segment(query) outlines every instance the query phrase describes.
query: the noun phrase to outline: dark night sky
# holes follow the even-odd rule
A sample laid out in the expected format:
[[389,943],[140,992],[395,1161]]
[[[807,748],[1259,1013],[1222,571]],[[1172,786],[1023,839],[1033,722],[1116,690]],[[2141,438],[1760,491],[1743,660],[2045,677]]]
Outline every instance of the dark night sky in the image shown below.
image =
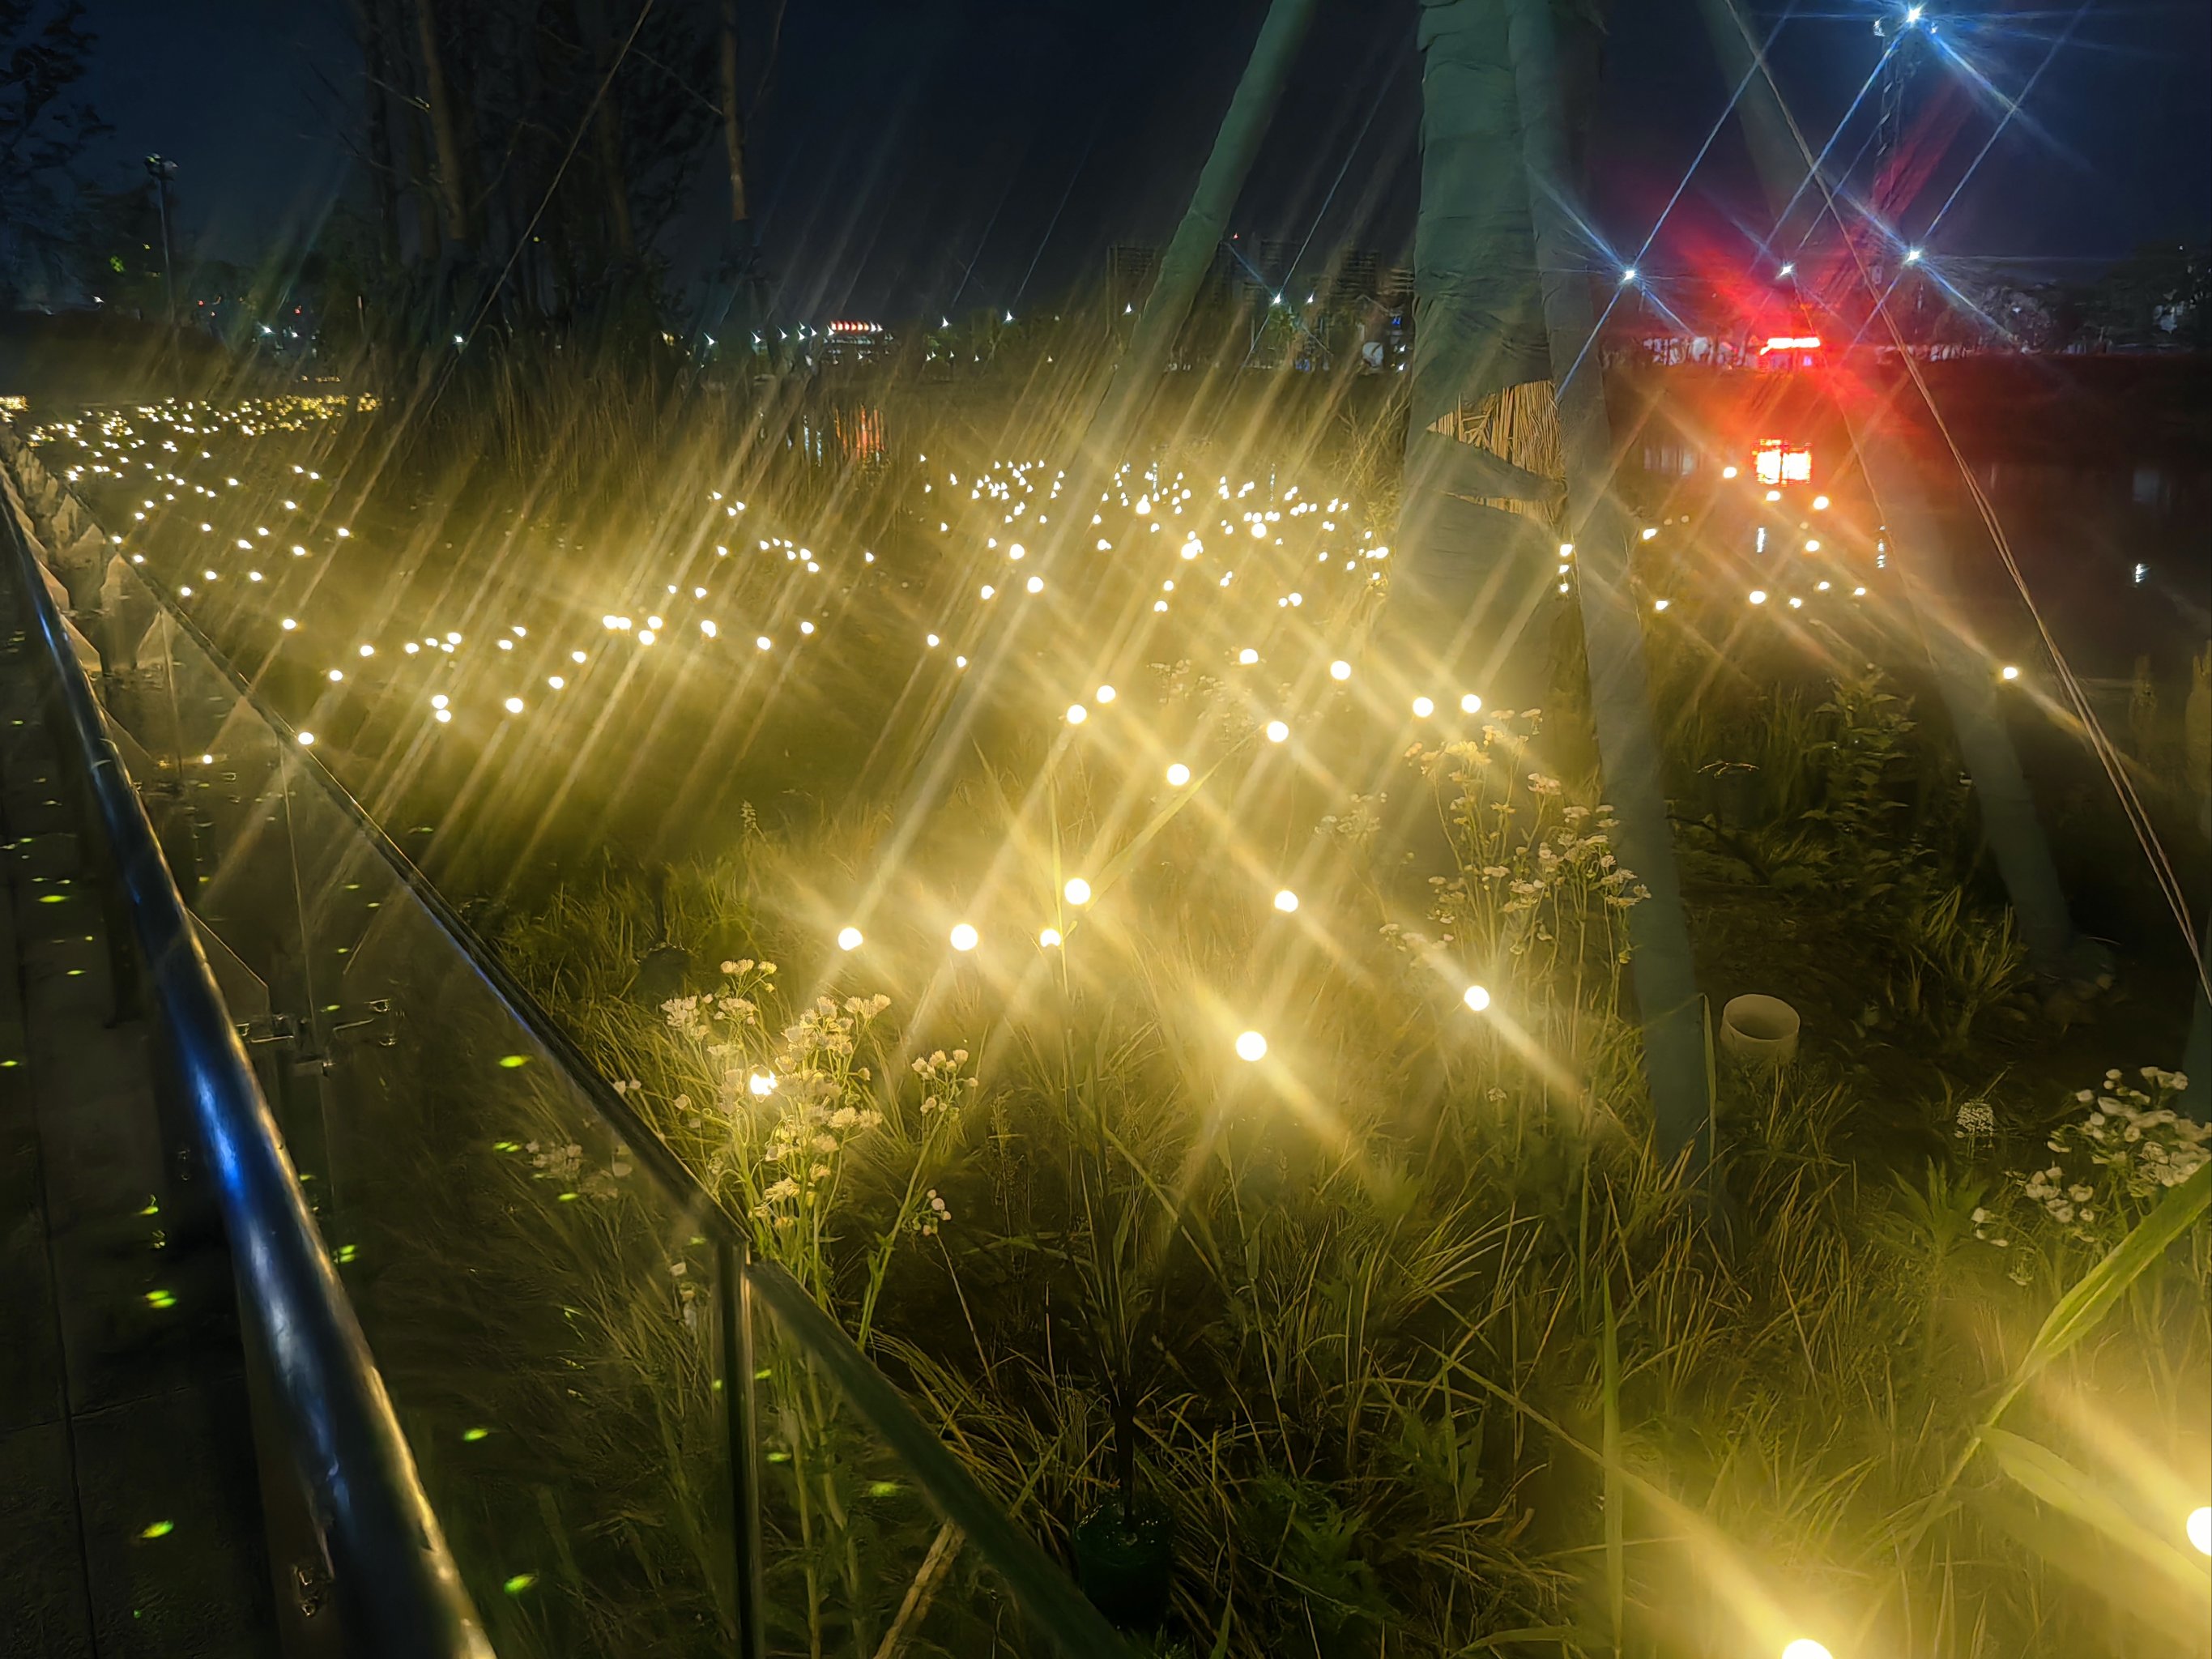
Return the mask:
[[[1164,240],[1194,179],[1264,7],[1263,0],[791,0],[753,134],[753,188],[768,261],[791,315],[879,314],[1043,301],[1095,274],[1109,240]],[[1930,244],[1936,255],[2032,260],[2045,271],[2087,270],[2152,236],[2201,237],[2212,221],[2212,9],[2198,0],[2106,0],[2086,7],[1948,12],[1937,2],[1945,40],[2002,93],[2016,94],[2069,25],[2072,32]],[[155,149],[180,162],[179,213],[209,253],[249,260],[280,233],[312,229],[343,183],[359,66],[343,0],[94,0],[100,45],[91,90],[113,127],[95,171],[118,182]],[[1311,240],[1316,253],[1347,240],[1403,255],[1416,202],[1419,91],[1412,0],[1322,0],[1319,16],[1237,219],[1247,234]],[[1593,144],[1592,223],[1620,254],[1633,253],[1711,131],[1727,95],[1690,0],[1613,0],[1604,92]],[[1876,59],[1875,7],[1855,0],[1799,4],[1778,38],[1777,70],[1807,131],[1826,136]],[[1740,254],[1756,198],[1733,125],[1724,129],[1644,264],[1660,270]],[[1930,119],[1935,172],[1919,211],[1924,220],[1989,137],[1994,117],[1956,71],[1931,62],[1918,82],[1926,106],[1950,99],[1954,119]],[[663,239],[680,272],[696,268],[712,247],[712,155],[700,185],[702,209]]]

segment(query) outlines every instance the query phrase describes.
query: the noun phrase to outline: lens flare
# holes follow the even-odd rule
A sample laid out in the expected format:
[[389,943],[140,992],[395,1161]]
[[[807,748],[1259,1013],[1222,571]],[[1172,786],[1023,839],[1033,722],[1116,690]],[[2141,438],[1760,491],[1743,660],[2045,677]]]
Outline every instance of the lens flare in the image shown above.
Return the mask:
[[950,932],[950,941],[956,951],[965,952],[973,951],[979,942],[980,936],[976,929],[969,923],[963,922],[954,926]]
[[1267,1038],[1256,1030],[1246,1030],[1239,1035],[1235,1042],[1235,1050],[1239,1057],[1248,1062],[1256,1062],[1265,1057],[1268,1051]]
[[841,950],[849,951],[859,948],[864,941],[862,932],[855,927],[847,926],[840,931],[836,937],[836,943]]
[[1092,896],[1092,890],[1088,881],[1079,876],[1068,879],[1063,889],[1063,896],[1069,904],[1080,907],[1089,903]]
[[1470,984],[1464,992],[1462,999],[1466,1006],[1473,1012],[1480,1012],[1486,1011],[1491,1005],[1491,995],[1486,988],[1479,984]]

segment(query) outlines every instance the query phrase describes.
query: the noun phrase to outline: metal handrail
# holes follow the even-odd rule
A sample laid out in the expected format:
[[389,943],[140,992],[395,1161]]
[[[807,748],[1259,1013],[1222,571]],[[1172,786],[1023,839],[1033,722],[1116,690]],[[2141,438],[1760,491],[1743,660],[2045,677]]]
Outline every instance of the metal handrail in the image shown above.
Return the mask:
[[215,1186],[232,1252],[267,1355],[284,1440],[331,1566],[343,1620],[363,1652],[417,1659],[490,1659],[493,1651],[452,1559],[356,1316],[325,1249],[268,1106],[226,1010],[160,847],[36,560],[12,513],[0,507],[14,574],[57,676],[61,714],[76,742],[143,959],[146,993],[163,1024]]
[[[722,1277],[736,1303],[725,1315],[742,1326],[746,1299],[756,1293],[842,1384],[864,1419],[911,1465],[918,1482],[945,1517],[963,1527],[1030,1618],[1072,1659],[1126,1659],[1128,1650],[1103,1618],[1033,1540],[1006,1517],[843,1330],[781,1271],[752,1261],[748,1231],[633,1106],[603,1079],[581,1050],[311,747],[298,744],[298,730],[264,703],[243,674],[150,570],[136,564],[131,569],[174,627],[194,644],[236,696],[286,743],[332,803],[353,823],[500,1002],[626,1144],[647,1174],[710,1237],[725,1267]],[[757,1474],[750,1444],[732,1448],[733,1476],[740,1492],[738,1585],[741,1653],[750,1659],[764,1651],[757,1598],[760,1573]],[[732,1390],[732,1410],[739,1412],[750,1401],[750,1389]],[[734,1375],[750,1375],[750,1361],[730,1366]],[[732,1334],[749,1350],[749,1331]],[[751,1439],[733,1423],[732,1439]]]

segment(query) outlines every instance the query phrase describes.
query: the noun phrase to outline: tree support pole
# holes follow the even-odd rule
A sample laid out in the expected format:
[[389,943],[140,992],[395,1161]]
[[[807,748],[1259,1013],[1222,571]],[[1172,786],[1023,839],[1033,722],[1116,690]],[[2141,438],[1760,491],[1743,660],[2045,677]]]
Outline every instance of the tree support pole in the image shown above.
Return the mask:
[[1161,261],[1158,276],[1136,321],[1127,349],[1113,371],[1084,435],[1082,459],[1109,466],[1167,364],[1170,351],[1218,248],[1311,21],[1316,0],[1273,0],[1185,214]]
[[[1275,110],[1316,8],[1316,0],[1273,0],[1185,214],[1170,246],[1123,356],[1113,370],[1084,429],[1056,532],[1037,562],[1049,571],[1081,549],[1088,510],[1166,365],[1170,349],[1218,244]],[[901,827],[884,862],[895,865],[948,787],[988,689],[1027,644],[1018,619],[999,636],[988,658],[962,679],[921,763],[897,822]]]
[[1630,589],[1626,529],[1611,490],[1615,462],[1588,290],[1565,204],[1569,172],[1563,80],[1551,0],[1506,0],[1510,53],[1567,484],[1567,525],[1576,551],[1593,715],[1605,792],[1620,817],[1621,860],[1639,877],[1650,896],[1628,911],[1634,987],[1644,1023],[1645,1060],[1661,1158],[1686,1158],[1692,1174],[1701,1175],[1710,1157],[1710,1100],[1702,1017],[1653,720],[1641,619]]

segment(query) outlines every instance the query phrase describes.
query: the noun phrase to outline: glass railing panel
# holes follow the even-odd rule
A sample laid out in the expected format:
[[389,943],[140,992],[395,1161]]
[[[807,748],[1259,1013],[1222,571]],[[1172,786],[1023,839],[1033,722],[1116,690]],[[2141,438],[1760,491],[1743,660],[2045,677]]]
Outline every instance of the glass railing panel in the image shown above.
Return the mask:
[[654,1182],[582,1084],[530,1032],[325,781],[295,736],[278,732],[188,633],[159,620],[106,690],[112,714],[156,768],[178,830],[164,842],[198,919],[268,990],[270,1016],[248,1023],[248,1048],[451,1546],[498,1650],[508,1658],[737,1653],[736,1553],[722,1280],[708,1220]]
[[504,1655],[714,1654],[733,1651],[735,1558],[716,1258],[706,1218],[659,1187],[593,1102],[511,1011],[420,901],[317,784],[304,779],[291,792],[296,880],[304,897],[330,1180],[325,1228],[439,1513]]
[[[159,774],[145,793],[198,920],[267,992],[268,1013],[249,1022],[248,1046],[456,1558],[502,1656],[740,1654],[737,1446],[753,1456],[767,1655],[1107,1656],[1123,1650],[1060,1573],[996,1514],[852,1345],[817,1312],[778,1316],[725,1280],[730,1232],[696,1190],[657,1181],[617,1128],[620,1104],[573,1073],[449,932],[447,916],[322,775],[313,757],[240,694],[226,669],[126,571],[122,586],[141,620],[130,665],[102,683],[111,714]],[[750,1369],[750,1395],[726,1384]]]

